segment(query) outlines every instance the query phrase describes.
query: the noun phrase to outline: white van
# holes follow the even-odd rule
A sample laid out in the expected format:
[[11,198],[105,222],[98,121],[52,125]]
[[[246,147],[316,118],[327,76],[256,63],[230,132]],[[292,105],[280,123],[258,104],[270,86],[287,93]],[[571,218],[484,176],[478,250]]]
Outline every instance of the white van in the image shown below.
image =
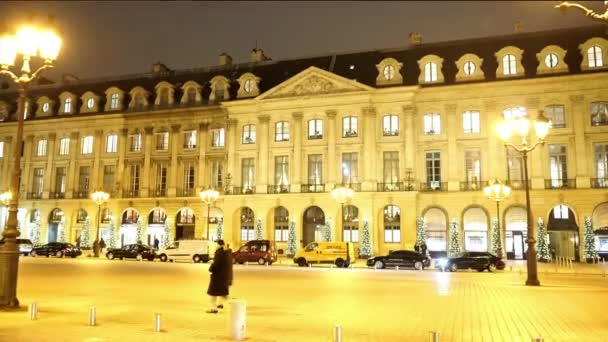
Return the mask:
[[207,240],[178,240],[166,248],[159,250],[156,254],[157,256],[162,262],[183,260],[198,263],[202,262],[207,263],[211,258],[211,256],[215,249],[214,247],[214,243]]

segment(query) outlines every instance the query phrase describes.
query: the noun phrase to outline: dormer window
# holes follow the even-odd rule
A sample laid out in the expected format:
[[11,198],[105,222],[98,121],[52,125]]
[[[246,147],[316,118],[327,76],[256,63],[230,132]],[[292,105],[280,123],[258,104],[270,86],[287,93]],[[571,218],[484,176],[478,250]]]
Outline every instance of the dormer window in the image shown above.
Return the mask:
[[470,61],[466,61],[464,65],[464,71],[465,75],[473,75],[476,69],[476,64]]
[[591,70],[600,68],[603,69],[608,67],[605,61],[608,57],[607,51],[608,47],[608,40],[604,38],[600,37],[594,37],[589,39],[583,43],[579,45],[579,50],[582,56],[581,69],[585,71],[587,70]]
[[517,71],[516,59],[514,55],[508,54],[503,57],[503,74],[506,75],[514,75],[518,72]]
[[44,113],[48,113],[48,112],[50,108],[50,104],[47,102],[43,104],[42,109]]
[[468,53],[462,56],[455,62],[457,69],[456,77],[456,81],[469,81],[480,80],[484,79],[484,74],[482,68],[483,59],[479,58],[476,54]]
[[245,81],[243,88],[246,93],[251,93],[253,89],[253,80],[249,79]]
[[443,60],[440,56],[430,54],[423,57],[419,60],[417,62],[421,72],[418,78],[418,82],[421,84],[426,83],[440,83],[444,82],[444,77],[442,71]]
[[237,97],[240,98],[247,97],[251,97],[259,95],[259,89],[258,85],[260,80],[260,78],[251,73],[248,72],[241,75],[238,80],[240,86],[237,93]]
[[425,82],[433,82],[437,81],[437,66],[436,64],[431,62],[432,63],[429,63],[425,64],[425,70],[424,68],[425,76]]
[[110,109],[113,110],[118,110],[119,108],[119,94],[115,93],[111,95]]
[[89,98],[87,101],[87,107],[88,109],[92,109],[93,108],[95,104],[95,100],[93,98]]
[[193,87],[189,87],[187,91],[187,97],[186,102],[189,104],[194,104],[196,101],[196,89]]
[[71,113],[72,105],[72,99],[68,97],[68,98],[65,99],[64,104],[64,113]]
[[149,104],[147,98],[149,94],[145,89],[139,86],[136,86],[130,91],[131,101],[128,107],[133,110],[145,110]]
[[165,88],[160,91],[160,105],[163,106],[167,106],[169,103],[169,90]]
[[393,79],[395,75],[395,67],[392,65],[386,65],[383,69],[383,75],[385,79],[385,80],[389,81]]
[[568,65],[565,63],[564,58],[566,54],[566,50],[557,45],[549,45],[544,48],[538,53],[536,55],[538,61],[537,74],[559,73],[568,71]]
[[554,68],[557,67],[559,59],[556,54],[552,53],[549,53],[545,58],[545,65],[550,68]]
[[222,76],[216,76],[210,81],[211,85],[211,93],[209,99],[212,102],[216,102],[230,99],[229,98],[229,92],[228,94],[229,86],[229,81],[226,77]]
[[[385,58],[378,64],[376,66],[378,73],[376,80],[376,85],[384,85],[403,84],[403,78],[400,71],[401,71],[403,64],[399,62],[393,58]],[[354,69],[354,66],[350,69]]]
[[[496,78],[508,78],[516,76],[524,76],[524,68],[521,62],[522,59],[523,51],[517,47],[513,46],[508,46],[501,49],[497,52],[495,54],[498,64],[496,71]],[[542,60],[539,62],[544,63]]]
[[602,48],[596,45],[591,46],[587,51],[589,64],[588,64],[590,68],[601,67],[603,66],[603,61]]

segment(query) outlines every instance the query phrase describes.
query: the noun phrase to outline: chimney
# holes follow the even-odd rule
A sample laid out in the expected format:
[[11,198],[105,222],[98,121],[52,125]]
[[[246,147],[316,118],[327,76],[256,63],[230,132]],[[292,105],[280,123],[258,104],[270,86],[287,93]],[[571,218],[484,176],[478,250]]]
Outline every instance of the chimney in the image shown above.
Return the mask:
[[158,63],[153,64],[152,69],[153,73],[158,73],[167,72],[171,70],[167,67],[167,66],[160,62],[156,62]]
[[226,53],[224,52],[219,55],[219,64],[222,66],[231,66],[232,64],[232,57]]
[[69,83],[78,81],[79,79],[78,77],[72,74],[63,74],[62,77],[62,83]]
[[515,22],[514,27],[514,33],[522,33],[524,30],[523,26],[523,22],[519,20]]
[[409,41],[411,46],[415,46],[423,44],[422,43],[422,36],[420,33],[416,32],[411,32],[409,35]]
[[268,60],[272,60],[270,58],[265,55],[263,50],[259,48],[254,48],[251,53],[251,62],[260,62]]

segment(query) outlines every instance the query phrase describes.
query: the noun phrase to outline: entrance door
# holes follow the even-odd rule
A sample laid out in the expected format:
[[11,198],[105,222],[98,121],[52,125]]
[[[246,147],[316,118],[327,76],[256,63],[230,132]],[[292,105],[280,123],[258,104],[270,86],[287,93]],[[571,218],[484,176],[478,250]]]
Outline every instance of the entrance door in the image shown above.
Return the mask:
[[515,259],[520,260],[524,258],[524,241],[522,232],[518,231],[513,231],[513,250]]
[[325,225],[325,220],[324,213],[320,207],[314,206],[307,209],[304,214],[303,239],[303,246],[305,246],[312,242],[317,241],[321,241],[320,237],[321,233],[321,228]]
[[49,223],[48,228],[48,235],[47,233],[48,242],[57,242],[58,230],[58,224],[56,223]]
[[548,231],[549,237],[549,247],[551,250],[555,257],[560,257],[565,258],[576,261],[579,261],[578,244],[578,232],[574,231]]
[[177,226],[176,229],[176,233],[175,240],[189,240],[194,239],[194,226],[187,225],[183,225],[181,226]]

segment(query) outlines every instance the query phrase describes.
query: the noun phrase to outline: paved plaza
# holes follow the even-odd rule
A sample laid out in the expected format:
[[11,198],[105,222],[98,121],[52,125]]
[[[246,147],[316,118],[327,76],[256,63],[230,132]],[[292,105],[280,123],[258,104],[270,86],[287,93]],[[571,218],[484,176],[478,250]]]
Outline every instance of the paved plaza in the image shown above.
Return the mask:
[[[428,341],[430,330],[440,331],[442,341],[529,341],[534,337],[542,337],[546,341],[608,341],[608,320],[603,305],[608,299],[608,278],[603,275],[604,265],[578,266],[555,273],[552,265],[541,265],[541,287],[524,287],[525,272],[519,273],[520,264],[515,264],[513,270],[493,274],[472,272],[444,273],[434,271],[343,269],[319,267],[305,268],[277,266],[235,265],[235,283],[232,289],[232,297],[247,300],[247,341],[332,341],[333,324],[342,325],[343,341]],[[203,313],[209,300],[205,293],[208,282],[208,265],[204,264],[96,260],[84,257],[79,259],[22,258],[20,265],[19,297],[23,308],[16,312],[0,312],[0,341],[229,341],[228,328],[229,308],[216,315]],[[38,320],[30,321],[26,306],[33,302],[39,303]],[[97,307],[97,327],[87,326],[90,306]],[[154,313],[162,313],[162,333],[154,332]]]

